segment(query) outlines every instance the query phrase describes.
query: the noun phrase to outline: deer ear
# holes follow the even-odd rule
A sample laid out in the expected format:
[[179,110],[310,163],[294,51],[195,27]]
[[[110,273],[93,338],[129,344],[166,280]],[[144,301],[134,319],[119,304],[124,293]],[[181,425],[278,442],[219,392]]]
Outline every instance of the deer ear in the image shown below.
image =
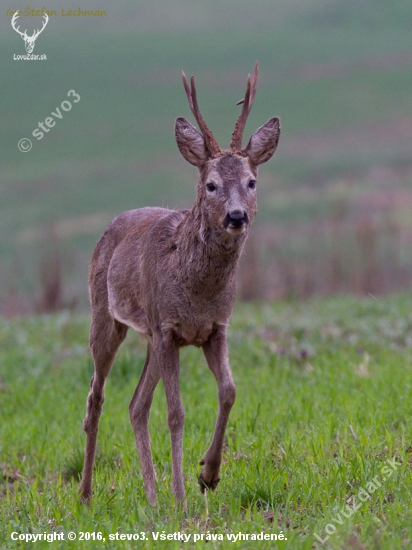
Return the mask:
[[187,121],[182,117],[178,117],[175,122],[174,132],[178,147],[183,157],[194,166],[201,167],[209,157],[209,156],[205,141],[202,135]]
[[259,165],[269,160],[273,155],[277,147],[279,140],[281,131],[280,128],[280,120],[277,118],[272,118],[257,130],[251,137],[248,144],[244,150],[247,154],[253,164]]

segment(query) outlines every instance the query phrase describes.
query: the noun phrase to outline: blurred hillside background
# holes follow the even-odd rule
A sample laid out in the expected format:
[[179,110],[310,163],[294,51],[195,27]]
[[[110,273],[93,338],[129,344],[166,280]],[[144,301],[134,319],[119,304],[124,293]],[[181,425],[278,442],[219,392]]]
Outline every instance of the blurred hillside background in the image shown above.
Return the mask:
[[[14,61],[12,55],[25,53],[23,40],[11,27],[7,8],[24,9],[26,4],[3,6],[0,13],[2,81],[1,85],[0,262],[0,311],[3,315],[56,309],[64,305],[87,309],[87,270],[93,248],[110,219],[125,210],[150,205],[185,208],[194,202],[197,173],[179,154],[173,135],[174,118],[184,116],[194,123],[182,85],[181,70],[196,77],[201,111],[222,146],[227,147],[240,109],[234,105],[243,96],[247,77],[257,59],[261,68],[256,100],[248,122],[244,139],[273,115],[282,118],[282,135],[276,156],[259,170],[259,211],[239,273],[240,296],[244,299],[302,298],[341,292],[377,295],[412,285],[412,3],[407,0],[235,0],[152,0],[148,2],[84,0],[80,3],[57,1],[44,7],[58,11],[37,40],[33,54],[47,54],[47,61]],[[73,88],[82,98],[39,142],[30,133],[61,104]],[[108,16],[68,17],[60,9],[84,9],[106,10]],[[20,30],[39,28],[41,18],[21,16],[19,20]],[[19,152],[17,142],[26,136],[34,142],[31,152]],[[43,4],[31,4],[31,9],[41,9]]]

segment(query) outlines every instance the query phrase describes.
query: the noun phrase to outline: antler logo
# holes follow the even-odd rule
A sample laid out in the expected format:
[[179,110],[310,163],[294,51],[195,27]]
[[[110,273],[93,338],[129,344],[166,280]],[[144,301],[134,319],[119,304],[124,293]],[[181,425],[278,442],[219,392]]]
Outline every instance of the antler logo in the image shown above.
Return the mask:
[[32,36],[27,36],[27,28],[24,33],[19,30],[19,27],[16,28],[15,24],[18,17],[17,11],[13,16],[11,23],[12,26],[15,31],[20,34],[25,43],[25,48],[27,53],[32,53],[34,48],[36,39],[46,26],[48,22],[49,18],[47,14],[42,15],[45,19],[43,25],[41,29],[34,32]]

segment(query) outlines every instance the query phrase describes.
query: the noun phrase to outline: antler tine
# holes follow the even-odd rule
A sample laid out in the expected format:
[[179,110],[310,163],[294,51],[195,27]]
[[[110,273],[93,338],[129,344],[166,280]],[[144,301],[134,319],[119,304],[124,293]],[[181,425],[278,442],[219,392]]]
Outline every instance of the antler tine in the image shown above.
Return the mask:
[[258,62],[255,63],[255,64],[252,82],[250,97],[249,104],[249,113],[253,105],[256,93],[257,84],[258,72]]
[[197,96],[194,78],[195,77],[191,76],[191,86],[190,88],[185,74],[182,70],[182,77],[184,86],[188,100],[189,105],[194,116],[198,124],[206,143],[206,145],[212,157],[218,156],[222,152],[218,144],[211,131],[208,127],[201,114],[197,100]]
[[189,104],[190,107],[194,115],[193,104],[191,93],[186,76],[183,70],[182,73],[182,77],[184,86]]
[[240,100],[236,105],[243,104],[241,113],[236,123],[234,131],[232,135],[232,140],[230,145],[233,152],[240,152],[242,147],[242,138],[247,119],[254,102],[256,92],[258,72],[258,62],[256,62],[254,69],[252,80],[250,74],[248,76],[247,86],[244,99]]

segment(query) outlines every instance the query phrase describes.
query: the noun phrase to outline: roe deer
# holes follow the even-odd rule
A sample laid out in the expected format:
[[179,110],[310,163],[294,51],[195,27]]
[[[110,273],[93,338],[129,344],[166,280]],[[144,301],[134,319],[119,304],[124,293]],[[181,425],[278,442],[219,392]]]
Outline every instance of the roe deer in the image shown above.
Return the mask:
[[203,459],[199,482],[202,492],[207,488],[215,489],[218,483],[225,429],[235,398],[235,389],[229,364],[226,333],[236,294],[235,281],[236,268],[249,228],[257,209],[256,185],[257,167],[271,158],[276,149],[280,135],[279,118],[272,118],[252,135],[246,147],[242,148],[242,134],[255,97],[258,67],[256,62],[252,81],[249,74],[242,110],[233,132],[230,151],[222,151],[199,111],[193,76],[190,88],[183,72],[183,81],[190,107],[202,133],[181,117],[177,118],[174,129],[178,148],[185,159],[200,170],[196,201],[191,209],[180,211],[149,207],[124,212],[112,221],[96,246],[90,266],[89,287],[92,316],[90,346],[94,362],[94,374],[91,380],[84,429],[87,435],[83,475],[79,492],[83,500],[89,501],[92,494],[92,478],[99,419],[103,405],[105,383],[119,347],[130,327],[143,334],[147,340],[147,355],[142,374],[129,406],[130,417],[134,431],[147,495],[151,505],[156,503],[156,482],[148,426],[149,413],[155,389],[161,378],[164,385],[167,403],[172,452],[172,484],[177,502],[186,499],[182,472],[184,415],[179,386],[179,347],[189,345],[202,346],[208,365],[217,380],[219,403],[218,415],[212,441]]

